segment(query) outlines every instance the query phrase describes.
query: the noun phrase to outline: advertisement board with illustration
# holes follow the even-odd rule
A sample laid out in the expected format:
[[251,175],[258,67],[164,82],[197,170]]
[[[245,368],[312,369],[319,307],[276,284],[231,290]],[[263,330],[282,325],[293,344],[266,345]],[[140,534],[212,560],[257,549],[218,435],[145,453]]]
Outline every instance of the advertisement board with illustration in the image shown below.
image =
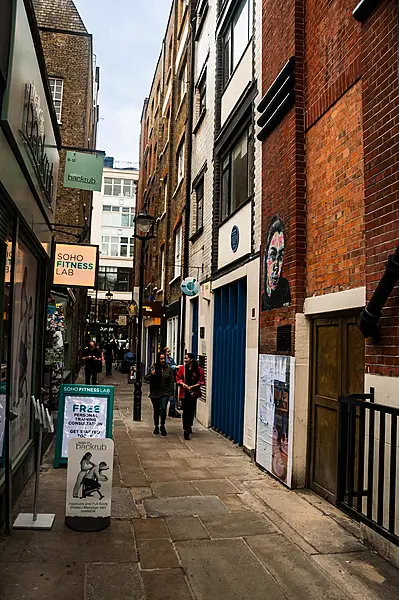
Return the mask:
[[66,511],[66,517],[80,517],[105,518],[111,515],[111,505],[113,470],[114,443],[112,439],[88,440],[74,438],[68,441],[68,454],[69,458],[67,476]]
[[256,451],[256,462],[265,469],[289,487],[291,487],[292,469],[292,436],[294,399],[294,371],[295,361],[294,357],[262,354],[259,358],[259,378]]
[[55,467],[66,463],[69,457],[68,450],[68,444],[71,439],[91,440],[98,439],[104,439],[112,436],[112,423],[114,390],[113,386],[66,384],[61,386],[59,404],[55,458]]

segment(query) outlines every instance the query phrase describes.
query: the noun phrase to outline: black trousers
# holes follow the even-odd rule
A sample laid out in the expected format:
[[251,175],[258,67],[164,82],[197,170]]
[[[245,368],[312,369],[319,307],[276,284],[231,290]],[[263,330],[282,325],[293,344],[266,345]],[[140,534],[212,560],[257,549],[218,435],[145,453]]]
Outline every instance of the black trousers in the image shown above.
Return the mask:
[[86,385],[97,384],[97,379],[98,373],[97,368],[94,369],[90,368],[85,368],[85,381]]
[[186,394],[182,401],[183,415],[182,419],[183,425],[183,430],[188,431],[193,425],[197,399],[191,396]]

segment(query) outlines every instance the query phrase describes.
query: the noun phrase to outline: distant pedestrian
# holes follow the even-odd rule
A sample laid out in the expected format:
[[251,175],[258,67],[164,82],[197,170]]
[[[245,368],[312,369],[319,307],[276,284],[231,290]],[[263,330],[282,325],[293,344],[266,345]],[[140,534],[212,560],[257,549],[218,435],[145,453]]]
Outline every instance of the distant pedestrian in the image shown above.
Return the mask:
[[[173,391],[173,384],[174,382],[172,369],[166,362],[166,357],[164,353],[160,353],[155,364],[151,366],[144,380],[150,384],[150,396],[153,406],[154,430],[154,435],[161,433],[165,437],[167,433],[165,426],[166,420],[166,414],[168,401]],[[161,424],[159,429],[159,420]]]
[[88,347],[84,351],[82,359],[85,365],[85,381],[86,385],[90,385],[92,383],[93,385],[97,384],[98,367],[98,363],[102,361],[102,356],[100,351],[96,349],[94,341],[90,341]]
[[[175,393],[175,386],[173,386],[173,393],[170,397],[169,402],[169,417],[181,418],[181,414],[177,411]],[[173,372],[174,380],[175,380],[176,373],[178,368],[174,359],[171,354],[169,347],[164,347],[164,351],[166,358],[166,363],[171,366]]]
[[111,338],[110,338],[105,346],[104,353],[105,362],[106,368],[106,375],[107,377],[112,375],[112,365],[116,358],[115,354],[116,352],[116,345],[113,339]]
[[192,431],[197,398],[202,397],[201,386],[205,384],[204,372],[195,359],[193,353],[186,353],[184,360],[184,365],[179,368],[176,377],[176,381],[179,386],[179,396],[182,400],[183,412],[183,421],[184,439],[188,440]]
[[98,366],[97,364],[99,374],[102,373],[102,368],[104,361],[104,357],[103,352],[101,348],[99,343],[96,343],[95,348],[100,352],[101,356],[101,361],[98,361]]

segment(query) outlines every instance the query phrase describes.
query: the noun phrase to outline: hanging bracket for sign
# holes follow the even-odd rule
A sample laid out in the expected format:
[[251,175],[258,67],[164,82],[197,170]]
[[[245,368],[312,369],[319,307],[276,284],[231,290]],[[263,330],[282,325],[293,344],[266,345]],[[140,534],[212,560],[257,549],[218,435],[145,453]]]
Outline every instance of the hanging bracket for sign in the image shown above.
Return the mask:
[[114,393],[114,386],[63,384],[60,389],[60,394],[54,468],[67,464],[68,456],[68,443],[70,439],[79,438],[83,440],[112,438],[112,428]]

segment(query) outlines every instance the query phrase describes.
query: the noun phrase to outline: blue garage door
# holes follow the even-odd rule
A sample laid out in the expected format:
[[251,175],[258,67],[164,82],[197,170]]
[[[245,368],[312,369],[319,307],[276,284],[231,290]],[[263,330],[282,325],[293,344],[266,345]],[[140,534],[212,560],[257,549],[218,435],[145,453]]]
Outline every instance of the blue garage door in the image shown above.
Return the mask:
[[214,291],[214,344],[212,374],[212,407],[211,416],[212,426],[238,444],[243,444],[244,397],[245,393],[245,362],[246,340],[246,278]]

